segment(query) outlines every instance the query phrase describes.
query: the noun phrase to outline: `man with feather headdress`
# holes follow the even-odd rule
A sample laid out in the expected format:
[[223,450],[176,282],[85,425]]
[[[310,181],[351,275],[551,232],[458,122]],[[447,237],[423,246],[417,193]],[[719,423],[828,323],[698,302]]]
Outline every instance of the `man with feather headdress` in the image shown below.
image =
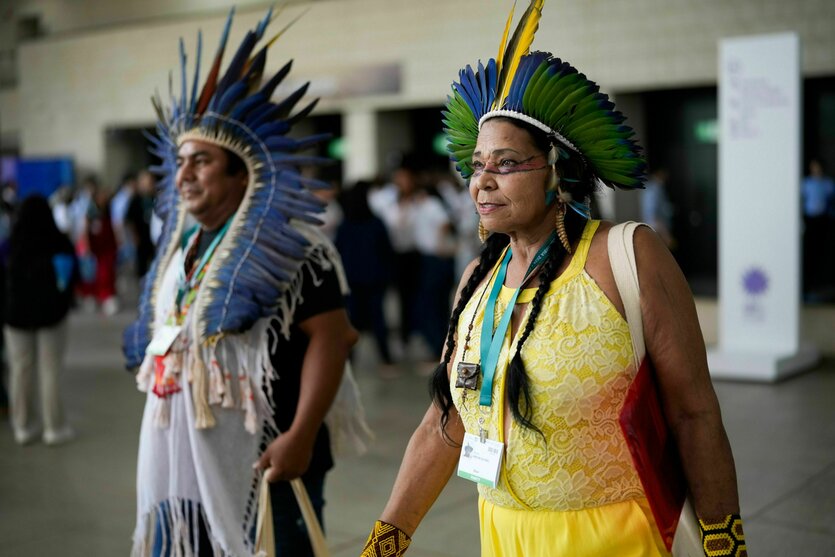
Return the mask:
[[[164,222],[160,250],[145,281],[138,320],[125,331],[125,351],[129,367],[138,367],[138,387],[148,393],[141,432],[138,465],[138,522],[134,536],[133,555],[241,555],[313,555],[290,482],[301,479],[321,523],[324,477],[333,464],[331,447],[348,441],[361,450],[368,438],[354,382],[345,367],[348,353],[357,337],[344,310],[345,281],[337,251],[315,226],[322,205],[309,190],[329,186],[299,174],[298,166],[325,161],[295,153],[324,139],[323,135],[293,140],[286,133],[311,111],[316,101],[294,112],[308,85],[276,103],[271,102],[273,91],[290,70],[289,62],[271,78],[262,80],[267,49],[278,36],[252,54],[272,17],[272,11],[247,34],[221,79],[217,79],[233,14],[227,20],[215,61],[198,96],[200,38],[191,94],[187,90],[185,54],[181,43],[182,90],[168,108],[154,98],[159,120],[153,148],[163,162],[155,170],[162,175],[156,210]],[[272,503],[259,501],[259,483],[267,480]],[[275,529],[275,548],[265,541],[270,525]],[[189,215],[198,225],[188,228]]]

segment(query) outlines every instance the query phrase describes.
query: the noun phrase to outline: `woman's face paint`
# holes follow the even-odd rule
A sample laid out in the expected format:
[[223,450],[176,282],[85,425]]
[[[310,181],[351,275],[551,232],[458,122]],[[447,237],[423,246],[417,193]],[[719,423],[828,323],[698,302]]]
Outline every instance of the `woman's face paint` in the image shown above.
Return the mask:
[[520,155],[513,153],[507,153],[495,160],[481,160],[474,158],[472,164],[474,172],[473,176],[481,175],[484,172],[504,175],[522,172],[529,172],[549,168],[547,161],[547,155],[543,154],[536,154],[522,160],[518,160]]
[[485,228],[491,231],[506,233],[522,232],[540,227],[546,221],[550,208],[546,203],[544,194],[550,182],[553,167],[548,164],[548,154],[540,151],[527,131],[508,122],[500,120],[491,120],[482,125],[472,160],[473,174],[470,181],[470,193]]

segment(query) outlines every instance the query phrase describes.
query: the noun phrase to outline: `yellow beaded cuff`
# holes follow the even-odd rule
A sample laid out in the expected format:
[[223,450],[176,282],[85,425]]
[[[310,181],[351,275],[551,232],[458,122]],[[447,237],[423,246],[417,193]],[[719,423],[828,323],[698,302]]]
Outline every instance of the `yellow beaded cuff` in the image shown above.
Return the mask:
[[363,551],[360,557],[401,557],[405,552],[411,542],[411,538],[404,532],[395,526],[378,520],[369,536]]
[[707,557],[722,557],[726,556],[739,557],[747,557],[747,551],[741,518],[739,514],[729,515],[720,521],[712,522],[705,522],[699,518],[699,524],[704,552]]

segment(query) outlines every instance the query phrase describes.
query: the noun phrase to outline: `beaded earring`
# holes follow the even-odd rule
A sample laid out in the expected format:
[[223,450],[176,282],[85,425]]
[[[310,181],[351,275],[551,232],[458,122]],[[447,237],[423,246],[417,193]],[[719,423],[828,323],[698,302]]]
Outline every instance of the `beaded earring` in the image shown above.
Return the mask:
[[482,243],[485,243],[490,233],[483,225],[480,219],[479,221],[478,230],[478,234],[480,239]]
[[561,243],[568,253],[572,254],[572,249],[565,226],[565,220],[568,204],[571,200],[571,194],[565,192],[560,188],[558,188],[558,195],[556,217],[556,231]]

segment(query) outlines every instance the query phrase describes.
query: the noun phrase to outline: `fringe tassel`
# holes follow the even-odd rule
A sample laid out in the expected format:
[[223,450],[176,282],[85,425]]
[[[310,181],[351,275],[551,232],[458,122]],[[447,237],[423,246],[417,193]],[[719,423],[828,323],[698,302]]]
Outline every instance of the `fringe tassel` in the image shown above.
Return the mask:
[[208,401],[210,405],[216,405],[221,403],[224,398],[224,391],[223,374],[217,359],[212,358],[210,363],[209,380],[209,386]]
[[205,429],[214,427],[216,424],[214,416],[208,401],[208,380],[206,367],[199,353],[199,349],[196,342],[193,352],[193,364],[189,366],[192,376],[192,398],[194,406],[195,420],[195,429]]
[[[229,557],[228,553],[224,551],[217,539],[213,536],[203,509],[197,503],[179,498],[171,498],[160,503],[153,509],[140,517],[133,538],[133,545],[130,552],[131,557],[151,557],[155,543],[161,546],[163,555],[174,557],[197,557],[204,553],[220,557]],[[198,529],[196,525],[202,521],[206,528],[210,544],[210,552],[201,551]],[[159,533],[160,539],[154,539]]]
[[232,384],[232,376],[230,372],[227,371],[223,373],[224,393],[222,401],[222,408],[234,408],[235,404],[233,391]]
[[165,429],[169,427],[170,423],[171,402],[170,397],[157,397],[157,402],[154,414],[154,425],[161,429]]
[[358,386],[354,378],[350,360],[345,363],[344,375],[334,401],[325,419],[329,429],[334,454],[338,456],[347,455],[362,456],[374,439],[374,435],[367,424]]
[[146,356],[143,360],[135,379],[136,379],[137,387],[140,392],[147,392],[151,387],[153,383],[153,356]]
[[244,427],[248,433],[255,434],[257,430],[257,416],[253,390],[249,377],[245,375],[240,375],[239,379],[241,390],[241,406],[245,412]]

